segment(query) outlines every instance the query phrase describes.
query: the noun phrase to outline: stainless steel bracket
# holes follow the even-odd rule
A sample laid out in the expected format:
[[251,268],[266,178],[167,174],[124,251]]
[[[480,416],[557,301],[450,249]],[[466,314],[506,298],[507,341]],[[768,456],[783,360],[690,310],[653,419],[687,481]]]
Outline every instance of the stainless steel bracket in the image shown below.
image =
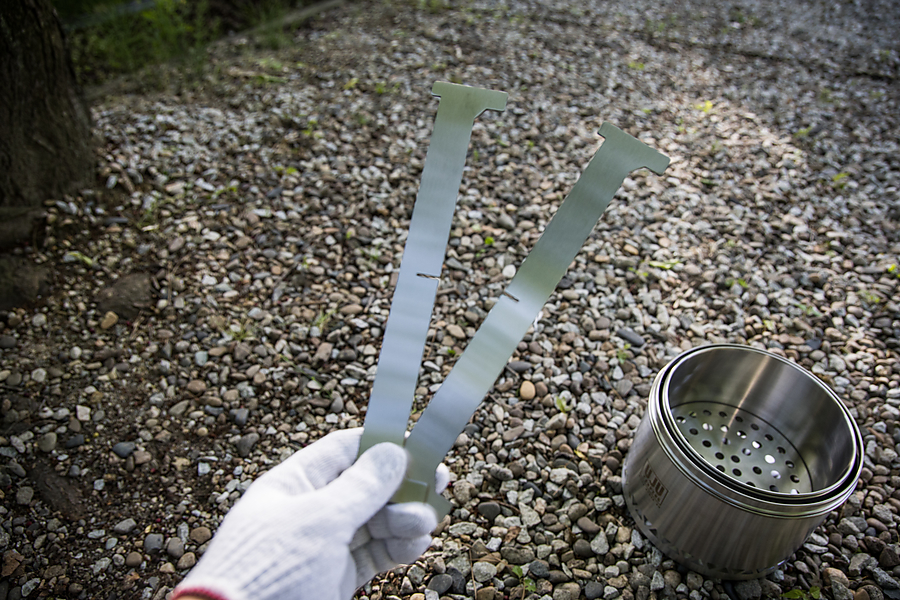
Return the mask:
[[360,447],[360,454],[377,443],[388,441],[403,446],[443,262],[474,120],[485,110],[504,111],[507,103],[507,93],[437,81],[432,88],[432,94],[441,98],[416,200],[377,367],[377,372],[369,402]]
[[[482,324],[414,427],[405,444],[410,457],[410,466],[405,480],[393,498],[394,502],[421,501],[431,504],[440,516],[448,514],[452,505],[434,490],[434,472],[502,370],[518,344],[559,282],[625,178],[631,171],[645,167],[660,175],[668,167],[669,159],[608,123],[603,123],[599,132],[604,141],[524,262]],[[402,422],[397,414],[395,426]]]

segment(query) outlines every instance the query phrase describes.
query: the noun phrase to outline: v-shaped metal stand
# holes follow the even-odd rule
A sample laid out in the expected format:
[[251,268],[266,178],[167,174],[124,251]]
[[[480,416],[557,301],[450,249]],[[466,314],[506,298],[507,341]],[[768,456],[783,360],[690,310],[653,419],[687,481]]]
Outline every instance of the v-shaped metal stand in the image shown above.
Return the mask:
[[[365,423],[361,452],[383,440],[406,446],[411,460],[405,481],[393,498],[393,502],[420,501],[430,503],[441,516],[448,514],[452,505],[434,490],[434,472],[498,376],[624,180],[631,171],[645,167],[660,175],[668,167],[669,159],[608,123],[603,123],[599,133],[605,140],[535,245],[406,439],[406,429],[452,216],[446,197],[452,194],[454,202],[461,182],[462,165],[457,162],[461,142],[463,161],[472,125],[463,131],[459,123],[469,123],[486,108],[502,110],[497,93],[438,82],[434,89],[436,94],[457,93],[466,109],[460,110],[452,136],[438,125],[453,129],[453,121],[441,119],[441,111],[450,97],[443,94],[415,208]],[[459,177],[442,179],[447,186],[436,193],[428,164],[437,162],[447,170],[458,167]],[[488,98],[497,99],[487,107]]]

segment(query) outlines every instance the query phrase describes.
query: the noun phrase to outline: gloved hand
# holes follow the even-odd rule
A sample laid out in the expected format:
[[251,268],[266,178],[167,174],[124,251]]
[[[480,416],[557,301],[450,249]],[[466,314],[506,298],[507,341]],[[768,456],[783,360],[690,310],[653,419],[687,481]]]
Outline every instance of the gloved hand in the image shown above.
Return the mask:
[[[334,432],[298,452],[254,482],[225,517],[201,560],[175,590],[171,600],[192,595],[219,600],[349,600],[356,590],[376,574],[416,559],[431,545],[430,533],[437,525],[436,513],[425,503],[386,504],[402,482],[407,466],[407,453],[397,445],[386,443],[373,446],[356,461],[362,428]],[[442,492],[449,480],[449,473],[443,464],[436,474],[437,492]]]

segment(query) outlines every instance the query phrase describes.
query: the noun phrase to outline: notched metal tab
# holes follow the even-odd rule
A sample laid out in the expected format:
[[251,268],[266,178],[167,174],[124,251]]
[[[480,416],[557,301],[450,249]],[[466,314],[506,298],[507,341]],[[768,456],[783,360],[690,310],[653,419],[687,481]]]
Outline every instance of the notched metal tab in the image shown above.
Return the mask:
[[626,160],[636,166],[629,167],[629,172],[638,168],[644,167],[661,176],[671,161],[668,157],[649,147],[639,140],[624,132],[608,122],[603,122],[598,134],[603,137],[605,141],[600,150],[607,144],[615,147],[617,151],[627,156]]
[[437,81],[432,88],[432,94],[443,99],[453,99],[465,113],[474,113],[472,119],[477,118],[484,110],[504,111],[507,104],[508,94],[504,92],[471,87],[447,82]]

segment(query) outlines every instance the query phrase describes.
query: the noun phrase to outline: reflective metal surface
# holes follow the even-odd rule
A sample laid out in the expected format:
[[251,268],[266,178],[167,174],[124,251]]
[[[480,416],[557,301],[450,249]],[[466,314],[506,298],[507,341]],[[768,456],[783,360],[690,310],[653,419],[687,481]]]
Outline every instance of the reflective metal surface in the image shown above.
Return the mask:
[[632,171],[645,166],[660,175],[668,165],[669,159],[608,123],[603,123],[599,133],[605,140],[498,301],[488,315],[458,361],[417,422],[406,443],[411,459],[407,479],[394,497],[395,501],[424,501],[433,505],[441,515],[450,510],[446,501],[434,492],[434,472],[506,364],[511,355],[566,271],[626,176]]
[[665,553],[700,573],[727,579],[749,579],[764,576],[792,554],[831,511],[837,509],[853,491],[862,465],[862,442],[858,428],[841,400],[817,378],[789,361],[755,348],[723,344],[692,349],[677,357],[658,374],[651,390],[647,412],[637,431],[622,470],[625,499],[641,531]]
[[474,119],[486,110],[505,111],[507,93],[442,82],[433,85],[433,94],[441,98],[416,200],[379,359],[376,376],[368,406],[360,448],[360,454],[377,443],[388,442],[403,445],[435,298],[441,272]]

